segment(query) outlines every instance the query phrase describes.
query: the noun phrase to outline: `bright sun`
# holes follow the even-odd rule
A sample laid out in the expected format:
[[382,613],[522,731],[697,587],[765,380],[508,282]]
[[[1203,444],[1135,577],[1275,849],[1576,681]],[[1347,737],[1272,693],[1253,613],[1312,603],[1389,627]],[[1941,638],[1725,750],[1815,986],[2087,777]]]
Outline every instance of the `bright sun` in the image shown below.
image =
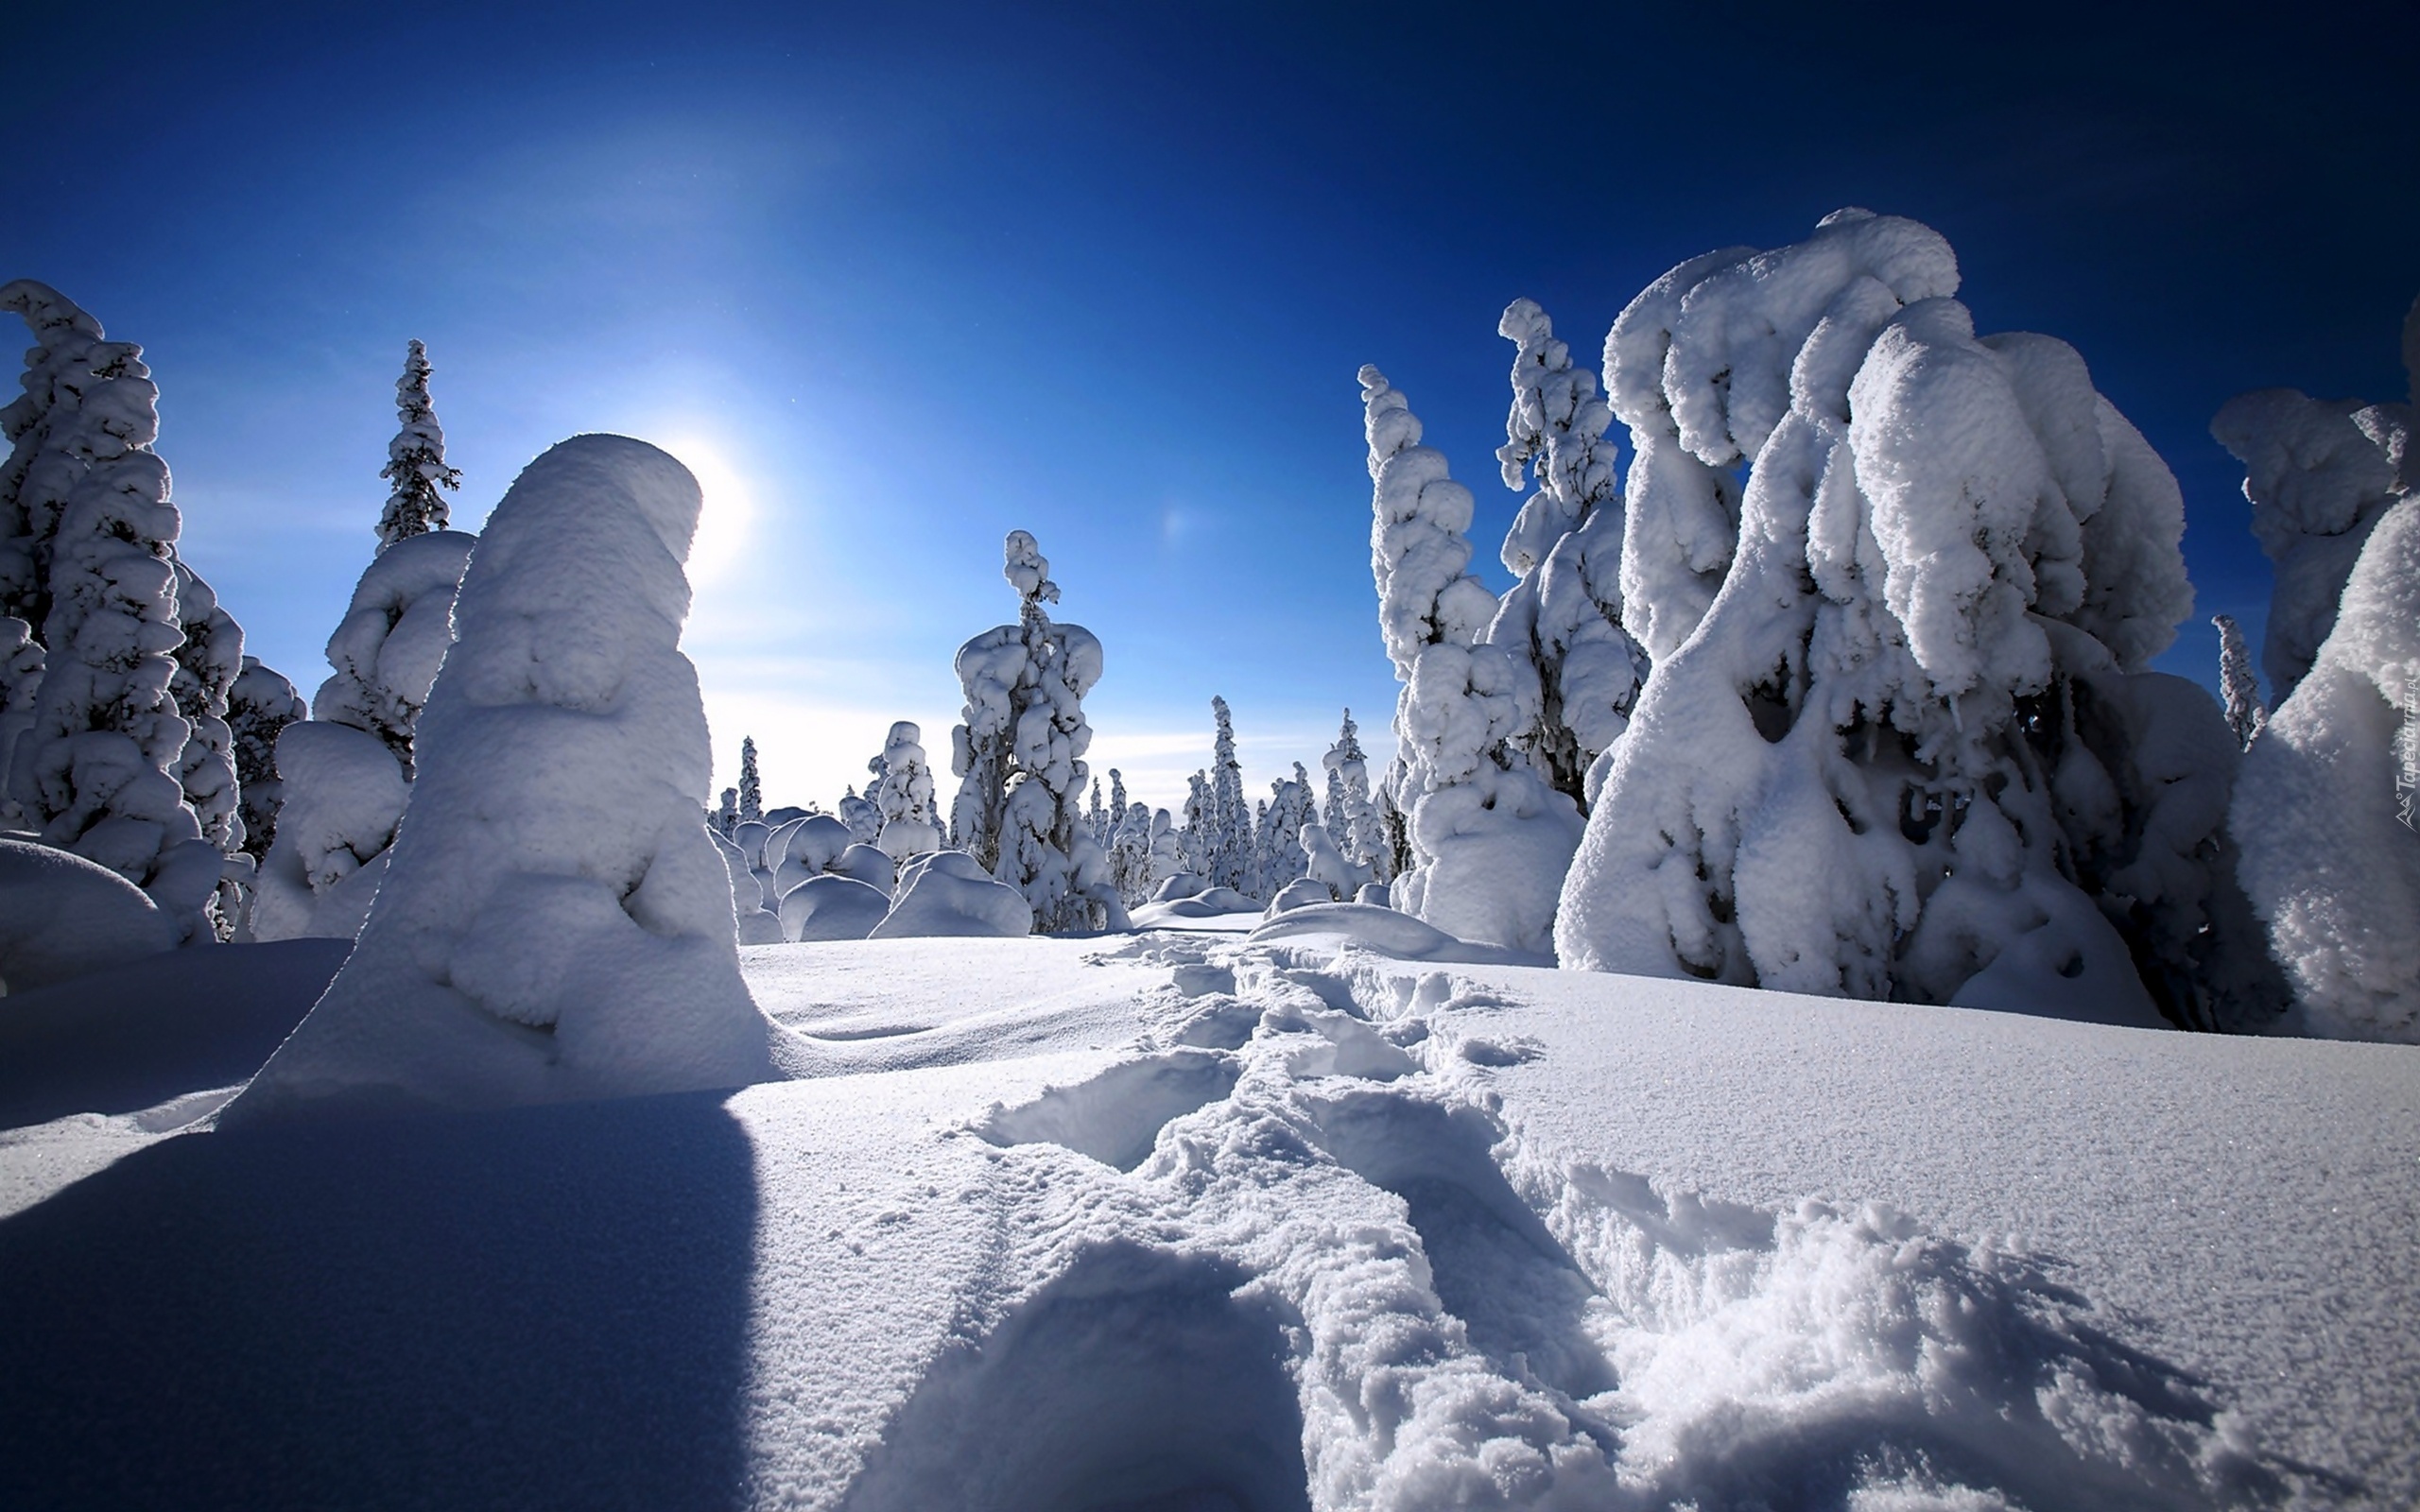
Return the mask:
[[715,581],[740,559],[754,523],[755,507],[752,490],[717,444],[693,436],[683,436],[662,442],[663,448],[684,464],[700,483],[702,498],[700,519],[687,561],[687,575],[694,588]]

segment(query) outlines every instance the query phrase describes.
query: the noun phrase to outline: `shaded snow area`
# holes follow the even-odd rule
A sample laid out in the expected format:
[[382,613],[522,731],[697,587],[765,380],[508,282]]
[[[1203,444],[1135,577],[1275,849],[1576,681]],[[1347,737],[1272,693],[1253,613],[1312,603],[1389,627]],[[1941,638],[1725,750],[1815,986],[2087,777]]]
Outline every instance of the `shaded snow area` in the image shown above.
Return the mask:
[[2396,1046],[2231,1039],[1374,953],[1356,913],[1262,932],[776,944],[740,952],[750,993],[833,1074],[745,1089],[460,1113],[364,1114],[213,1130],[208,1111],[337,968],[331,941],[221,947],[0,1000],[0,1505],[1178,1509],[1499,1506],[1763,1508],[2408,1506],[2420,1499],[2420,1305],[2409,1255],[2420,1220],[2420,1051]]

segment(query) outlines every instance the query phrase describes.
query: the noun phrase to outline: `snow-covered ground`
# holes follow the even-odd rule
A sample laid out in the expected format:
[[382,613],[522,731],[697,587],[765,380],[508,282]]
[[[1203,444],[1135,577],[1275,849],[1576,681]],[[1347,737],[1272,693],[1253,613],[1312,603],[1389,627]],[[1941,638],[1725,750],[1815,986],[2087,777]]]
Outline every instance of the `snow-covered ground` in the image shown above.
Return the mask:
[[2182,1034],[1381,954],[1299,923],[1254,942],[1233,918],[1095,939],[917,939],[752,947],[741,954],[749,988],[831,1074],[747,1089],[469,1113],[299,1120],[216,1132],[210,1116],[333,975],[343,949],[323,940],[178,953],[0,1003],[0,1506],[1172,1508],[1511,1505],[1752,1507],[2411,1505],[2420,1501],[2420,1049]]

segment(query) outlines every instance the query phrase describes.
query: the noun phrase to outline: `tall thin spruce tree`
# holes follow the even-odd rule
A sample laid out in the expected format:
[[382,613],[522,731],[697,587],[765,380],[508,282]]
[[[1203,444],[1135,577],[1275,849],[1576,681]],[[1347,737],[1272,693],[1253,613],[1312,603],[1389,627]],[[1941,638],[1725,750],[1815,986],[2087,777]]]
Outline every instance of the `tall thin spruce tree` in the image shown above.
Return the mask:
[[445,462],[443,434],[429,395],[428,379],[432,370],[422,340],[409,340],[405,369],[395,387],[400,429],[389,444],[389,460],[380,475],[393,486],[377,528],[380,552],[406,538],[448,528],[450,510],[441,491],[459,489],[460,473]]

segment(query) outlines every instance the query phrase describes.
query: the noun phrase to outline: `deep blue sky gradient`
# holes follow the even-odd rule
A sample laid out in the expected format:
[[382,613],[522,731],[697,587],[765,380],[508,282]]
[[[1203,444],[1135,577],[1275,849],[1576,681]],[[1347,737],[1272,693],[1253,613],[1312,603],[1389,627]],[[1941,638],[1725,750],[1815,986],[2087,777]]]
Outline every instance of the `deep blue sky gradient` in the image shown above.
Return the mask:
[[190,556],[246,626],[254,650],[308,688],[370,542],[404,339],[425,338],[471,524],[530,455],[572,431],[610,428],[713,452],[754,502],[744,541],[702,581],[692,636],[727,768],[744,725],[766,746],[770,799],[835,799],[894,717],[917,717],[944,764],[956,644],[1011,612],[996,542],[1011,526],[1036,532],[1077,618],[1105,642],[1096,766],[1121,762],[1161,803],[1207,755],[1208,696],[1234,702],[1256,787],[1292,758],[1314,763],[1342,702],[1380,732],[1393,700],[1370,591],[1357,366],[1385,368],[1478,495],[1483,571],[1518,500],[1495,480],[1511,349],[1493,330],[1507,301],[1534,297],[1589,361],[1627,299],[1674,262],[1720,244],[1781,245],[1845,203],[1925,219],[1957,247],[1979,327],[2063,336],[2179,474],[2200,609],[2165,665],[2212,682],[2212,610],[2259,624],[2269,587],[2231,463],[2204,429],[2224,398],[2254,386],[2399,399],[2398,322],[2420,285],[2420,138],[2411,103],[2412,7],[2100,9],[1590,6],[785,7],[105,8],[16,19],[0,67],[0,128],[11,145],[0,272],[52,281],[153,362]]

